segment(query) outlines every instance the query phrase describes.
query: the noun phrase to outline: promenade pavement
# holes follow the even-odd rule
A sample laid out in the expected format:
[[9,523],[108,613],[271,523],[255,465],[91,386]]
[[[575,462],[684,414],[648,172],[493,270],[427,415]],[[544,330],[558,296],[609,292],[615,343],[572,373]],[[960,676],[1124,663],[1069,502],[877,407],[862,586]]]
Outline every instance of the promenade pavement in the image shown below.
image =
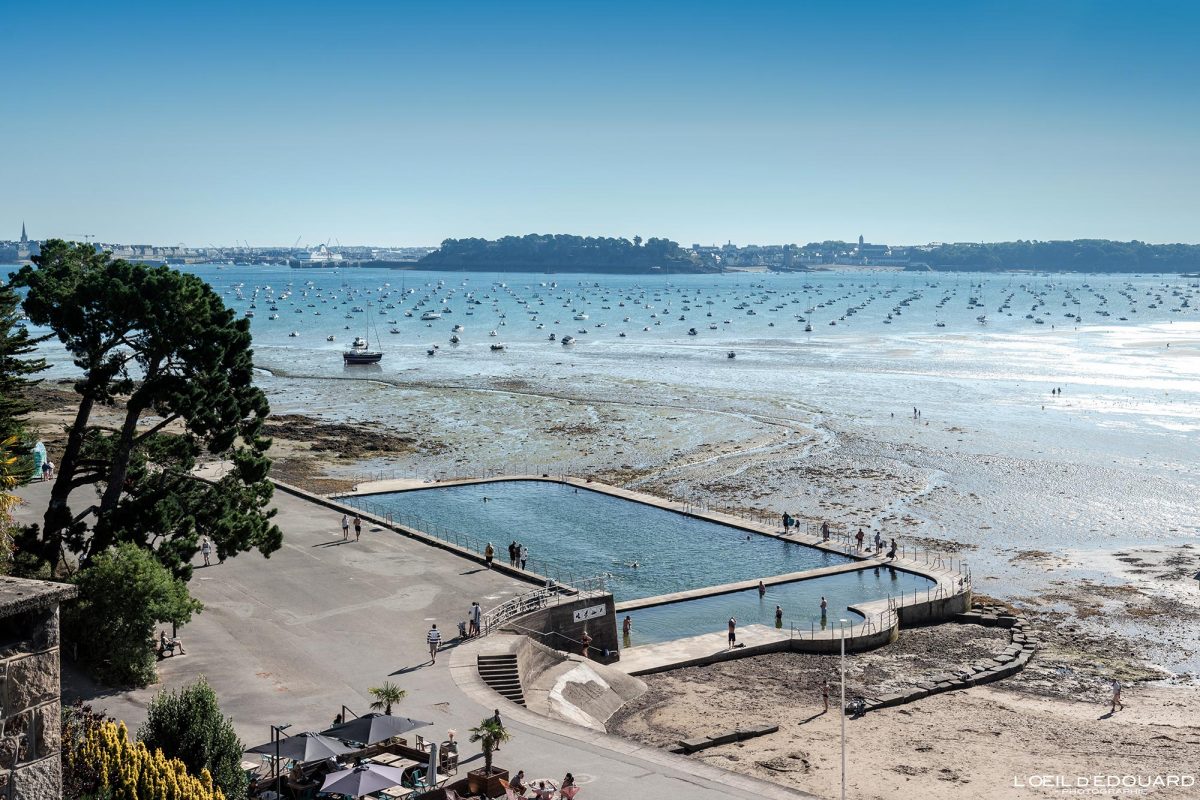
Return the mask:
[[[567,770],[574,773],[590,799],[603,800],[634,797],[707,798],[778,798],[804,796],[778,786],[711,769],[665,753],[557,724],[545,724],[535,715],[486,692],[462,690],[450,673],[451,652],[445,651],[430,665],[424,634],[435,621],[451,648],[472,600],[487,608],[533,587],[445,551],[382,529],[365,528],[360,542],[342,540],[339,513],[280,491],[274,501],[285,540],[282,549],[266,560],[253,552],[197,570],[190,587],[206,610],[178,632],[188,653],[160,662],[161,684],[143,690],[116,691],[97,688],[64,663],[64,699],[82,697],[135,728],[145,719],[146,704],[158,689],[178,687],[204,674],[217,692],[223,709],[248,747],[270,740],[269,724],[291,724],[290,733],[326,728],[344,704],[359,715],[369,710],[368,688],[389,680],[407,690],[408,696],[393,712],[434,723],[419,733],[440,742],[449,728],[457,731],[465,770],[481,765],[481,754],[466,742],[467,730],[498,707],[514,737],[495,757],[498,765],[557,782]],[[19,493],[30,502],[18,512],[21,518],[36,522],[45,506],[49,485],[32,483]]]

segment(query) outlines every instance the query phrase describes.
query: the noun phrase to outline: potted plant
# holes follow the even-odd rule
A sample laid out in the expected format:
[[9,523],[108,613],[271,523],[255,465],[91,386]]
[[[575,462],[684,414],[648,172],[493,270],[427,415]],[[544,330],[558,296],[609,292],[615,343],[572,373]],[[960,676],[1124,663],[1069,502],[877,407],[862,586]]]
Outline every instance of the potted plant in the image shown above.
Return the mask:
[[371,709],[377,711],[382,710],[384,714],[390,715],[394,704],[398,704],[406,695],[406,691],[389,682],[385,682],[381,687],[368,688],[368,692],[377,699],[370,705]]
[[490,717],[485,719],[476,727],[470,730],[470,742],[480,742],[484,757],[484,768],[473,770],[468,773],[468,791],[473,794],[483,794],[488,797],[496,797],[504,794],[504,788],[500,781],[508,778],[507,770],[493,767],[492,758],[493,752],[500,744],[509,740],[510,735],[499,721]]

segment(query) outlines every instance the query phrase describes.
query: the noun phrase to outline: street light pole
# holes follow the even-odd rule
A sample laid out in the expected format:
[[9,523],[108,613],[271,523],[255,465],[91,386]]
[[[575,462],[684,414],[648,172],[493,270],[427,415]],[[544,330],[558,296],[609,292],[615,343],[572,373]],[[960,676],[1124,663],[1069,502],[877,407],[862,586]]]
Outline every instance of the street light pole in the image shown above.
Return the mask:
[[286,729],[291,727],[291,724],[281,725],[282,726],[271,725],[272,736],[275,746],[275,758],[274,765],[276,781],[276,792],[277,796],[282,797],[282,791],[281,787],[282,779],[282,774],[280,768],[280,744],[281,738],[280,734]]
[[841,679],[840,684],[841,750],[841,800],[846,800],[846,746],[845,723],[845,626],[848,620],[843,618],[839,620],[841,626],[840,647],[840,665]]

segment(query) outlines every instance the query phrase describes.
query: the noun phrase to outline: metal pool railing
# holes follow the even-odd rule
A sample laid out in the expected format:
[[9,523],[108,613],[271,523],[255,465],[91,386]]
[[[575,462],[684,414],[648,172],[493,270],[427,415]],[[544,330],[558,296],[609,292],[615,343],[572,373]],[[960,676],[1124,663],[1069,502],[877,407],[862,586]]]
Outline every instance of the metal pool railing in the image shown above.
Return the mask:
[[555,585],[530,591],[512,598],[485,612],[481,616],[480,633],[484,635],[492,632],[508,621],[549,606],[558,605],[565,601],[574,601],[581,597],[600,596],[606,593],[604,576],[593,576],[579,581],[569,586]]
[[[391,525],[399,525],[470,551],[482,556],[488,540],[485,534],[460,531],[411,514],[397,514],[368,495],[340,494],[331,497],[364,510]],[[730,508],[669,492],[660,497],[678,505],[684,512],[701,515],[718,524],[722,522],[711,515],[717,514],[729,517],[744,525],[753,525],[777,534],[782,529],[782,515],[763,511]],[[515,464],[504,470],[485,469],[459,473],[438,473],[435,480],[503,477],[507,475],[542,475],[564,483],[572,474],[572,464],[562,465]],[[963,576],[970,574],[967,561],[956,555],[899,541],[897,545],[897,558]],[[882,552],[873,547],[873,542],[867,541],[859,551],[851,526],[841,523],[829,523],[830,538],[827,544],[832,544],[848,556],[888,552],[891,543],[885,540]],[[546,577],[558,583],[570,585],[586,576],[568,572],[559,564],[537,556],[527,560],[525,568],[529,571]],[[803,530],[808,536],[819,539],[821,535],[821,524],[805,521]],[[492,542],[496,559],[504,558],[507,545],[502,542]],[[383,471],[368,479],[387,480],[387,475]],[[798,521],[794,531],[799,532]]]

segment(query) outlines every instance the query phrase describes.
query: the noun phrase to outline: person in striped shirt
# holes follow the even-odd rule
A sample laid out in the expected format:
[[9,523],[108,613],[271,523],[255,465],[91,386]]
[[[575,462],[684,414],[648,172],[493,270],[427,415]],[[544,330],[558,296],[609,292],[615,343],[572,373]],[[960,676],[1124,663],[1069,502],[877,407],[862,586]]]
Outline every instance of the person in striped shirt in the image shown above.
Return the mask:
[[438,630],[436,624],[433,624],[427,635],[427,642],[429,647],[431,658],[431,663],[436,663],[436,657],[441,640],[441,634]]

